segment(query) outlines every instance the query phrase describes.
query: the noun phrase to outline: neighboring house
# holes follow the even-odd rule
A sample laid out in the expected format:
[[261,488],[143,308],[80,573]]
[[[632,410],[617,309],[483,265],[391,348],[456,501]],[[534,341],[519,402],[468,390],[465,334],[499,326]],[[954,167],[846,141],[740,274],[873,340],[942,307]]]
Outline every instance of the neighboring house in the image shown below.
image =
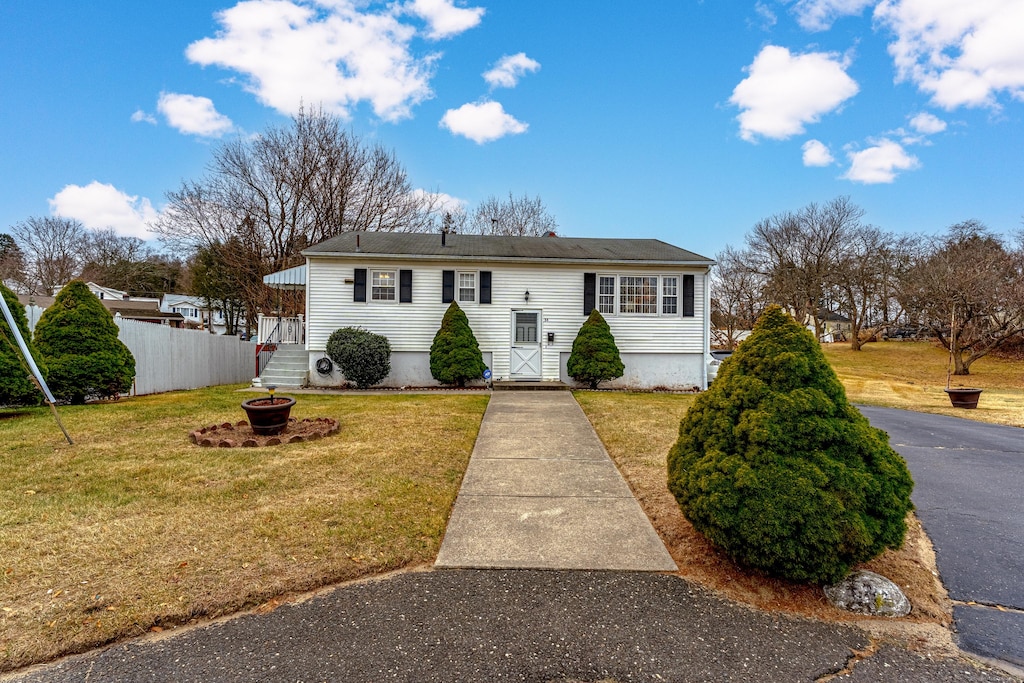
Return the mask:
[[[157,299],[138,298],[126,300],[122,299],[102,298],[100,302],[116,317],[136,320],[144,322],[167,325],[178,328],[186,326],[184,319],[180,314],[160,312]],[[43,312],[54,302],[55,297],[19,294],[18,299],[25,307],[30,329],[34,331],[35,326]]]
[[213,308],[211,317],[211,310],[205,307],[205,301],[200,297],[181,294],[164,294],[160,301],[159,309],[164,312],[180,314],[184,318],[185,326],[202,329],[213,329],[214,334],[224,334],[227,328],[223,312],[218,308]]
[[637,387],[705,388],[709,337],[708,276],[712,260],[658,240],[383,233],[345,233],[301,252],[306,258],[306,338],[311,384],[321,386],[340,385],[344,380],[336,369],[324,375],[316,371],[331,333],[341,327],[358,326],[388,337],[392,348],[391,371],[384,386],[436,386],[429,370],[429,349],[450,301],[457,301],[466,314],[494,380],[570,381],[565,367],[579,328],[594,308],[599,309],[609,323],[625,365],[625,376],[607,386]]
[[[852,329],[852,323],[849,318],[838,313],[830,311],[826,309],[821,309],[818,314],[819,321],[822,332],[820,341],[826,343],[846,341],[849,340]],[[808,328],[814,333],[814,327],[812,323]]]

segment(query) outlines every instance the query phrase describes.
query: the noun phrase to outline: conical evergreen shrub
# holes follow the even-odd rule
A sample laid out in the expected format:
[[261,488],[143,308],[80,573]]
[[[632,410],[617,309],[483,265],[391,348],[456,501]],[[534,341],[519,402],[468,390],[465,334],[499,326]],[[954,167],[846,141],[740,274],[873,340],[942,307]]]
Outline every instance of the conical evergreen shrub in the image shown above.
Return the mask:
[[[23,363],[17,342],[2,312],[0,312],[0,406],[38,405],[42,398],[42,394],[29,378],[29,371]],[[41,372],[46,373],[46,369],[32,343],[24,306],[18,300],[16,295],[0,282],[0,293],[4,298],[15,320],[15,324]]]
[[49,371],[47,382],[56,399],[83,405],[88,398],[113,398],[129,391],[135,375],[135,360],[130,351],[118,338],[118,329],[111,314],[82,281],[72,281],[62,289],[51,306],[44,312],[36,326],[34,342]]
[[781,578],[802,582],[833,583],[845,576],[852,565],[869,560],[889,548],[899,548],[903,544],[913,482],[903,459],[888,444],[888,434],[873,427],[848,401],[843,388],[814,337],[778,307],[771,307],[761,316],[752,333],[722,365],[711,389],[699,396],[680,424],[679,439],[668,454],[668,485],[692,525],[739,563]]
[[567,374],[578,382],[585,383],[592,389],[596,389],[601,382],[621,377],[624,372],[624,365],[621,360],[620,354],[609,326],[599,311],[595,308],[581,327],[573,343],[571,354],[567,362]]
[[430,365],[431,375],[442,384],[464,386],[466,382],[481,378],[486,367],[477,341],[470,327],[468,319],[457,303],[453,301],[443,316],[440,328],[435,335],[430,350]]

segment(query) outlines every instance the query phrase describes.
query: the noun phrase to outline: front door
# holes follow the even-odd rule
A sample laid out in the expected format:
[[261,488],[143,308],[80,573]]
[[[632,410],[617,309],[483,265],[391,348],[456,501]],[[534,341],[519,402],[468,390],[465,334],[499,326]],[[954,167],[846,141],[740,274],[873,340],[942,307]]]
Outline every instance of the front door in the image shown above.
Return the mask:
[[513,311],[512,316],[513,329],[511,353],[511,364],[510,377],[514,380],[540,380],[541,374],[540,311]]

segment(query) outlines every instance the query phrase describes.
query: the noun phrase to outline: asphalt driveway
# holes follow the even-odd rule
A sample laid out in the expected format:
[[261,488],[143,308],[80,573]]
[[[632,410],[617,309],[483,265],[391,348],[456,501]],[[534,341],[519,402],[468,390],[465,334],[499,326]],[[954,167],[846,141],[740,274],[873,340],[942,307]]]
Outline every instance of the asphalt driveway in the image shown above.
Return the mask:
[[940,576],[955,603],[954,614],[960,645],[964,650],[1024,667],[1024,482],[1024,429],[981,423],[965,419],[875,407],[859,407],[872,424],[889,432],[891,445],[906,459],[916,483],[913,498],[917,513],[934,544]]

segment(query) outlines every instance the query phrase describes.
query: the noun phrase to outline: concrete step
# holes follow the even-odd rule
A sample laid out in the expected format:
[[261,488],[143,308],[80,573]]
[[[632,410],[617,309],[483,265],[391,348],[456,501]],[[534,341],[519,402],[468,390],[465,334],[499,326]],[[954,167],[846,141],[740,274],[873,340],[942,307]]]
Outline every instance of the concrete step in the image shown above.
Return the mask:
[[492,389],[495,391],[567,391],[572,390],[570,386],[562,382],[546,381],[515,381],[503,380],[492,382]]

